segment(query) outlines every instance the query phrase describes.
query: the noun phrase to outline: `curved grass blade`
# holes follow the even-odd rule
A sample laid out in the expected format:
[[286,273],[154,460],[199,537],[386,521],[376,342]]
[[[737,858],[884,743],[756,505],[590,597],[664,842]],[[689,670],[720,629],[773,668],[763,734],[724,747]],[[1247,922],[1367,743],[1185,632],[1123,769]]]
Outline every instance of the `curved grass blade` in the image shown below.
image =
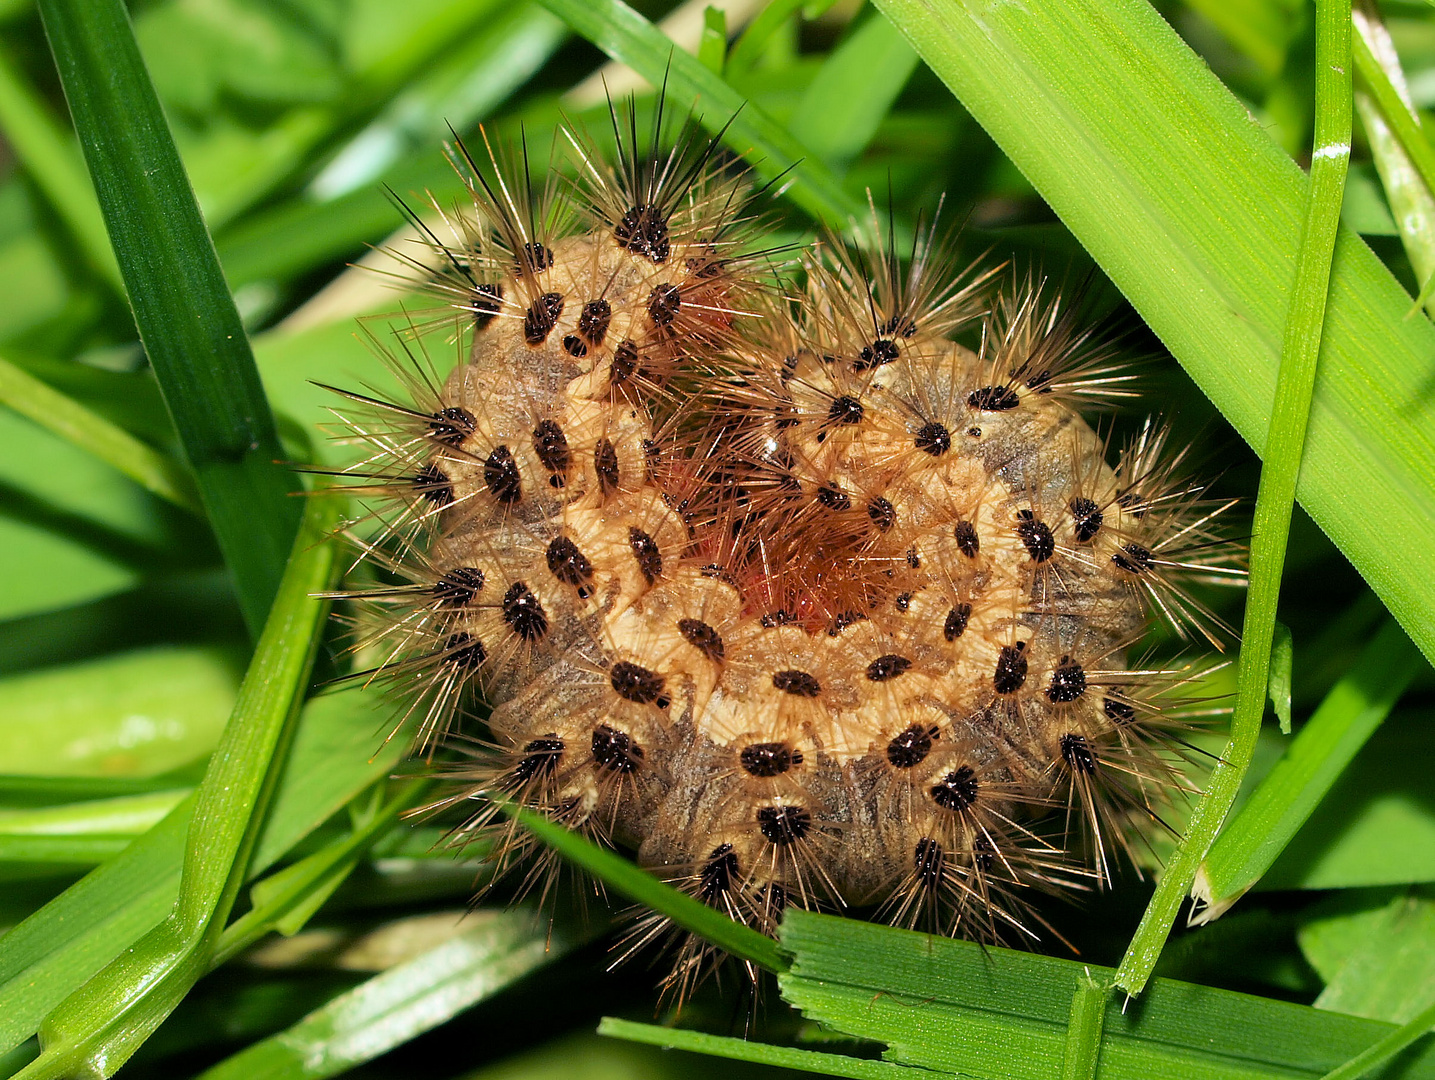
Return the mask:
[[654,86],[665,86],[669,95],[680,101],[695,101],[701,109],[701,121],[711,132],[722,132],[723,141],[748,160],[759,175],[770,180],[781,176],[786,196],[817,219],[839,224],[862,216],[862,206],[842,188],[826,168],[811,158],[795,138],[691,55],[678,47],[657,27],[620,0],[541,0],[544,6],[613,59],[628,65]]
[[286,1030],[257,1043],[200,1074],[200,1080],[318,1080],[352,1069],[444,1022],[573,949],[585,940],[583,933],[551,932],[547,921],[532,911],[517,910],[506,912],[484,911],[469,915],[470,926],[450,940],[339,995]]
[[590,873],[628,898],[668,917],[675,924],[703,938],[734,956],[773,972],[786,971],[787,963],[775,941],[663,882],[615,852],[600,847],[584,837],[536,813],[519,807],[508,806],[504,809],[542,841],[571,863]]
[[273,609],[224,734],[195,797],[187,836],[178,898],[170,915],[49,1015],[41,1026],[42,1055],[19,1074],[28,1080],[82,1074],[104,1077],[118,1069],[172,1010],[206,969],[246,874],[290,744],[329,604],[317,595],[331,583],[337,562],[332,535],[337,500],[316,497],[311,503]]
[[1196,887],[1199,900],[1208,907],[1198,915],[1202,923],[1224,912],[1262,877],[1363,745],[1385,719],[1424,662],[1401,628],[1391,620],[1377,633],[1349,671],[1331,691],[1286,750],[1285,754],[1225,827],[1203,861]]
[[169,456],[152,448],[118,426],[0,356],[0,401],[111,465],[154,494],[193,513],[203,515],[203,508],[191,476]]
[[133,309],[135,320],[234,581],[246,621],[257,636],[276,592],[302,508],[290,496],[298,487],[296,478],[283,464],[275,427],[243,329],[143,62],[122,0],[93,0],[85,4],[40,0],[41,14]]

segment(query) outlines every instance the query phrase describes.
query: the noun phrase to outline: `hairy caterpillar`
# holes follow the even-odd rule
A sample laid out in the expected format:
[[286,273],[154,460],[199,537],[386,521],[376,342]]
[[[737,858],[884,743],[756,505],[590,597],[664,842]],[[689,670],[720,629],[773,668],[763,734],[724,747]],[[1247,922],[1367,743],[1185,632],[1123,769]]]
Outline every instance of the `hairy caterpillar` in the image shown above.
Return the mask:
[[[920,228],[905,258],[875,212],[866,242],[831,240],[798,258],[760,248],[759,192],[691,119],[663,151],[661,108],[646,152],[632,111],[613,114],[618,163],[607,164],[591,138],[569,129],[578,179],[538,193],[497,166],[482,168],[459,143],[453,153],[473,205],[440,212],[443,229],[425,227],[439,315],[411,322],[396,338],[413,398],[399,403],[355,394],[349,429],[369,450],[357,469],[383,528],[363,551],[392,581],[351,594],[370,607],[365,647],[380,657],[376,673],[399,689],[422,757],[445,745],[465,750],[449,806],[479,806],[455,840],[498,829],[500,866],[529,853],[482,797],[501,793],[609,844],[735,918],[771,933],[786,905],[878,906],[891,921],[1003,943],[1034,938],[1025,895],[1108,883],[1115,862],[1182,785],[1181,672],[1128,666],[1127,652],[1155,618],[1216,645],[1229,632],[1182,589],[1189,576],[1231,573],[1238,553],[1217,527],[1220,513],[1151,423],[1108,464],[1106,446],[1078,410],[1128,393],[1117,359],[1040,280],[955,269],[935,225]],[[463,358],[444,379],[432,373],[422,344],[427,331],[454,332]],[[685,945],[671,980],[685,987],[707,960],[701,945]],[[976,350],[950,339],[976,326]]]

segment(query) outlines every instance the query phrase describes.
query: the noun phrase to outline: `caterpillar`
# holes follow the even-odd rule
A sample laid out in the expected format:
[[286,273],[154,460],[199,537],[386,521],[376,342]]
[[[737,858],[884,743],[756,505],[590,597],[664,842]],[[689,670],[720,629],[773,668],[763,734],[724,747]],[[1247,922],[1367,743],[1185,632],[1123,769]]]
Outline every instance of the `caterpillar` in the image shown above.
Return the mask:
[[[533,854],[488,798],[516,801],[614,848],[733,918],[772,934],[787,905],[874,908],[893,923],[998,943],[1031,943],[1040,931],[1029,897],[1104,886],[1189,783],[1185,689],[1192,667],[1133,664],[1127,655],[1154,622],[1219,649],[1231,632],[1187,590],[1191,579],[1239,575],[1240,552],[1222,525],[1229,503],[1210,499],[1154,421],[1113,454],[1081,412],[1131,395],[1118,351],[1038,276],[959,266],[936,214],[903,250],[875,207],[857,237],[833,236],[800,252],[764,247],[763,188],[690,116],[670,135],[660,105],[645,147],[631,106],[613,111],[614,158],[577,127],[562,128],[575,171],[535,190],[525,149],[515,169],[454,142],[450,155],[467,188],[467,203],[413,218],[425,250],[397,256],[422,272],[435,309],[407,317],[386,349],[407,383],[405,401],[347,391],[346,432],[367,451],[349,475],[379,526],[359,550],[383,582],[347,594],[364,608],[362,648],[380,658],[367,675],[395,688],[419,759],[451,751],[443,807],[462,809],[456,844],[495,834],[501,869]],[[669,984],[686,988],[711,959],[701,943],[683,943]],[[425,344],[436,334],[457,343],[458,364],[439,375]],[[640,941],[663,930],[660,918],[639,926]]]

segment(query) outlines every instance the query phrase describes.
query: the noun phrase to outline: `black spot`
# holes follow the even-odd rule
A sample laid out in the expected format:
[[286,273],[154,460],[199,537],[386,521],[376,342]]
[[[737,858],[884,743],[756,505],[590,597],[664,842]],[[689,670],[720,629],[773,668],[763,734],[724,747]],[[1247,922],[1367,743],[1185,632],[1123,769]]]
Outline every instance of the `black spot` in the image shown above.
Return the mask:
[[723,843],[711,851],[699,875],[698,892],[699,898],[709,903],[716,897],[731,891],[740,878],[740,868],[738,860],[730,843]]
[[581,358],[586,356],[588,351],[588,346],[582,339],[575,335],[568,335],[563,338],[562,345],[565,351],[570,355],[576,358]]
[[518,270],[521,274],[526,266],[533,272],[542,272],[552,267],[554,263],[553,252],[540,242],[530,242],[523,245],[518,262]]
[[411,483],[418,495],[426,501],[438,508],[446,507],[453,503],[454,497],[452,485],[447,475],[433,465],[424,465],[412,479]]
[[1025,642],[1019,642],[1015,645],[1002,647],[998,657],[993,678],[993,684],[997,694],[1011,694],[1020,689],[1024,683],[1028,673],[1028,661]]
[[447,665],[461,669],[474,670],[480,667],[487,658],[486,649],[478,638],[464,632],[458,632],[449,637],[445,643],[443,661]]
[[601,493],[606,495],[617,489],[620,477],[619,464],[615,448],[610,440],[603,438],[598,441],[594,453],[594,465]]
[[591,745],[592,758],[601,771],[619,773],[632,773],[639,767],[644,756],[644,751],[629,734],[612,728],[605,724],[600,724],[594,728]]
[[564,299],[561,293],[550,292],[542,295],[531,303],[525,315],[524,326],[525,338],[528,344],[536,346],[544,342],[561,315],[564,305]]
[[790,612],[783,609],[778,609],[761,616],[760,623],[765,628],[771,628],[781,626],[796,621],[796,617]]
[[566,437],[560,426],[553,419],[544,419],[538,423],[532,434],[534,450],[541,464],[553,475],[550,479],[550,484],[555,487],[563,487],[562,478],[569,466],[571,457]]
[[638,359],[637,346],[630,340],[624,339],[618,346],[610,363],[609,374],[610,387],[620,385],[632,377],[637,367]]
[[912,597],[912,593],[900,593],[894,600],[894,605],[899,612],[906,612],[909,610]]
[[772,843],[781,846],[787,846],[802,840],[810,830],[812,822],[810,814],[804,807],[789,805],[761,807],[756,816],[761,833]]
[[864,414],[864,408],[859,400],[846,394],[835,399],[829,408],[828,415],[828,420],[834,424],[847,425],[854,425],[860,423]]
[[896,510],[892,503],[883,497],[878,496],[869,501],[866,510],[869,518],[880,532],[889,531],[896,522]]
[[586,599],[592,592],[591,585],[593,570],[590,560],[584,555],[573,540],[565,536],[559,536],[549,543],[546,552],[547,564],[550,570],[559,581],[578,588],[579,596]]
[[607,300],[599,298],[584,305],[578,321],[578,331],[594,346],[602,345],[611,321],[611,306]]
[[658,286],[651,292],[648,303],[648,313],[653,323],[660,328],[667,328],[674,322],[681,307],[681,292],[675,285],[665,283]]
[[917,878],[927,888],[934,888],[942,881],[944,861],[944,852],[938,843],[928,838],[922,838],[915,845],[914,867]]
[[482,590],[485,582],[485,575],[481,569],[473,567],[460,567],[444,573],[431,589],[434,597],[443,607],[462,607],[472,602],[478,592]]
[[1153,563],[1153,555],[1151,551],[1133,542],[1126,545],[1119,551],[1112,555],[1112,562],[1121,569],[1134,574],[1141,574],[1150,569]]
[[917,448],[935,457],[943,455],[950,450],[952,443],[950,432],[944,425],[938,422],[930,422],[922,427],[917,433],[915,439],[915,444]]
[[1089,542],[1096,536],[1103,524],[1103,513],[1094,501],[1084,498],[1075,498],[1068,504],[1074,520],[1074,532],[1076,540],[1083,543]]
[[1135,719],[1136,711],[1130,704],[1108,696],[1103,703],[1103,711],[1107,718],[1118,724],[1127,724]]
[[497,501],[507,505],[519,501],[521,497],[521,483],[518,465],[507,446],[500,445],[487,458],[483,467],[484,480],[490,492]]
[[1055,552],[1055,543],[1052,531],[1046,523],[1036,518],[1032,510],[1024,509],[1018,512],[1017,533],[1034,562],[1041,563],[1051,559]]
[[961,553],[969,558],[973,558],[979,553],[980,543],[978,535],[973,524],[968,521],[959,521],[954,528],[954,537]]
[[896,678],[911,668],[911,660],[896,654],[889,654],[880,657],[870,663],[866,671],[866,676],[870,681],[883,682]]
[[726,568],[716,563],[704,564],[700,569],[701,575],[707,579],[720,581],[735,588],[737,587],[737,580]]
[[918,329],[917,324],[911,318],[897,313],[879,327],[880,333],[895,335],[907,338],[914,336]]
[[973,844],[971,857],[974,868],[981,874],[990,874],[995,864],[997,852],[994,845],[985,833],[979,833]]
[[512,583],[505,594],[502,603],[503,618],[515,633],[526,641],[536,641],[544,637],[548,630],[548,618],[538,598],[523,581]]
[[513,769],[513,777],[521,783],[526,783],[537,777],[550,775],[556,770],[565,748],[564,740],[551,733],[541,738],[532,740],[523,747],[524,756]]
[[665,707],[665,678],[660,674],[630,662],[620,661],[612,666],[610,673],[610,682],[615,692],[624,699],[639,704],[657,704],[660,708]]
[[886,750],[888,760],[894,767],[904,769],[911,768],[922,762],[929,754],[937,734],[937,728],[914,724],[898,734],[889,743]]
[[774,688],[794,696],[813,698],[819,697],[821,691],[820,682],[810,674],[804,671],[790,669],[774,673],[772,680]]
[[496,284],[481,283],[473,287],[470,306],[474,316],[475,328],[482,330],[500,311],[504,293],[502,287]]
[[649,534],[635,527],[630,527],[629,532],[630,547],[641,572],[649,586],[662,574],[663,566],[662,556],[657,544]]
[[702,652],[710,660],[716,663],[724,661],[725,648],[722,638],[714,628],[699,619],[685,618],[678,621],[677,625],[681,634],[688,643]]
[[983,411],[1001,412],[1017,408],[1020,403],[1019,397],[1015,390],[1005,386],[989,386],[974,391],[969,395],[968,402],[970,407]]
[[635,254],[641,255],[656,263],[663,263],[670,255],[670,245],[667,220],[661,209],[653,205],[641,204],[629,208],[614,229],[614,235],[621,247]]
[[853,369],[857,371],[861,371],[884,365],[898,359],[900,352],[896,342],[886,338],[878,338],[869,345],[863,347],[860,352],[858,361],[854,362]]
[[907,549],[905,559],[910,569],[919,569],[921,565],[921,559],[915,547]]
[[967,627],[972,610],[971,603],[959,603],[950,610],[945,620],[943,630],[944,638],[949,642],[955,641],[963,635]]
[[852,625],[867,618],[865,614],[856,610],[849,610],[839,613],[832,618],[827,627],[827,635],[835,638]]
[[974,772],[970,767],[965,765],[949,773],[938,783],[932,787],[930,793],[933,801],[945,809],[959,812],[968,809],[976,802],[979,791],[979,785]]
[[1062,736],[1060,742],[1060,750],[1063,758],[1072,770],[1090,775],[1096,771],[1096,758],[1088,741],[1083,734],[1069,733]]
[[1083,668],[1068,656],[1063,656],[1057,667],[1052,673],[1050,683],[1045,694],[1053,704],[1064,704],[1072,702],[1084,694],[1087,687],[1087,679]]
[[1053,374],[1049,369],[1043,369],[1026,378],[1025,383],[1028,389],[1043,393],[1051,393]]
[[804,760],[801,752],[792,749],[782,742],[753,743],[743,748],[740,754],[740,762],[743,769],[751,775],[761,778],[771,778],[787,772],[793,767],[801,764]]
[[457,446],[476,430],[476,420],[468,410],[457,406],[445,408],[432,415],[428,423],[429,435],[434,440],[450,446]]
[[836,511],[845,511],[851,508],[851,498],[839,488],[834,485],[825,485],[817,491],[816,499],[819,503],[829,509]]

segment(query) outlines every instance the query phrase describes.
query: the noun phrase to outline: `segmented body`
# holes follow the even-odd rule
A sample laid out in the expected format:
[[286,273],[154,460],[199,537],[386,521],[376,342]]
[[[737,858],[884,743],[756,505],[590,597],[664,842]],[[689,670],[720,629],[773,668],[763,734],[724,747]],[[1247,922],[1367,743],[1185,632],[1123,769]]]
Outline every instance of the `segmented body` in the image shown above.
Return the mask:
[[[400,561],[415,584],[384,596],[389,670],[409,689],[425,749],[463,721],[468,700],[486,702],[488,745],[462,797],[497,791],[635,853],[639,862],[741,919],[770,930],[785,903],[885,905],[894,920],[999,940],[1023,935],[1021,890],[1066,885],[1109,875],[1109,844],[1122,845],[1177,781],[1162,757],[1168,725],[1155,701],[1163,673],[1127,670],[1125,649],[1145,630],[1153,605],[1180,620],[1191,608],[1170,586],[1211,532],[1197,492],[1176,482],[1151,430],[1112,468],[1101,440],[1073,408],[1082,387],[1109,384],[1105,368],[1079,367],[1086,338],[1031,288],[982,311],[982,291],[903,275],[892,259],[812,256],[801,297],[783,297],[730,238],[736,181],[695,172],[676,199],[637,167],[626,183],[602,173],[586,219],[548,236],[475,186],[493,222],[464,224],[442,290],[473,322],[468,357],[392,431],[365,430],[403,507],[396,530],[416,555]],[[973,316],[987,321],[980,355],[947,339],[954,326]]]

